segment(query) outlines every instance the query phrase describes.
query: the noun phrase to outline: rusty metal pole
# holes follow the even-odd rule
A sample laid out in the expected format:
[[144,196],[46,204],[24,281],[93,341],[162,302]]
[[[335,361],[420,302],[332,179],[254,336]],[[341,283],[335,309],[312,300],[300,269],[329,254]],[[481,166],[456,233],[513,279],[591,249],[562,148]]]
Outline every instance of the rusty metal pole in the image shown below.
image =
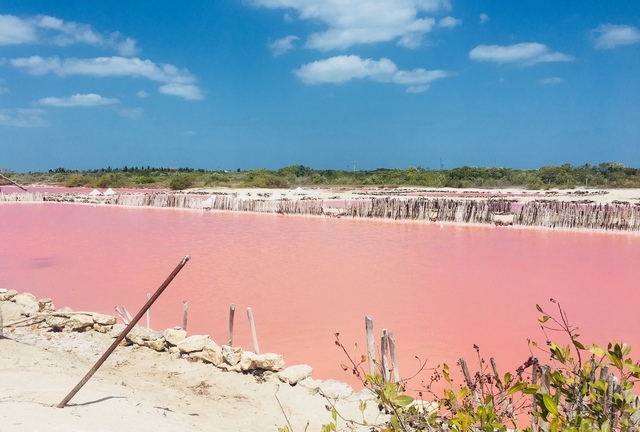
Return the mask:
[[74,388],[57,406],[59,408],[64,408],[66,405],[73,397],[88,381],[94,374],[113,352],[120,343],[137,323],[151,306],[157,299],[189,260],[191,256],[187,255],[184,258],[167,278],[165,281],[143,307],[102,356],[79,383]]

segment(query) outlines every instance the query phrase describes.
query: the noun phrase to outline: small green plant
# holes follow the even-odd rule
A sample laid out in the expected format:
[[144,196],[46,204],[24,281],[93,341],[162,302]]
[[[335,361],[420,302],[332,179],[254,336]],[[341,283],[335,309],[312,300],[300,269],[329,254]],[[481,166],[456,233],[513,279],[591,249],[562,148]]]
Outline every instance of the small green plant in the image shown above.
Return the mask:
[[[457,363],[464,377],[464,383],[455,389],[449,366],[445,363],[433,369],[431,380],[418,391],[419,400],[405,393],[410,379],[395,383],[382,378],[385,373],[365,374],[362,366],[367,360],[364,355],[357,363],[346,349],[336,333],[336,344],[342,349],[348,360],[343,369],[354,374],[366,388],[373,392],[378,409],[384,416],[379,424],[367,424],[364,418],[366,403],[361,401],[362,421],[344,419],[346,427],[357,425],[367,426],[370,431],[391,432],[427,431],[490,432],[511,430],[529,432],[628,432],[640,430],[640,398],[633,393],[634,382],[640,377],[640,362],[634,362],[630,356],[631,349],[627,344],[612,342],[605,349],[596,345],[586,346],[579,341],[578,329],[570,324],[566,313],[559,303],[551,298],[551,302],[557,309],[557,314],[548,313],[537,304],[537,309],[542,315],[539,320],[546,338],[545,345],[541,347],[534,341],[528,340],[532,355],[513,373],[499,374],[494,359],[488,365],[481,356],[479,347],[474,346],[477,354],[478,371],[471,375],[463,358]],[[331,400],[327,408],[332,414],[332,421],[322,427],[322,432],[336,431],[339,414]],[[548,334],[552,331],[568,337],[569,343],[564,345],[549,339]],[[550,365],[540,364],[533,354],[534,349],[549,356]],[[447,388],[438,390],[443,379]],[[426,366],[422,362],[420,371]]]

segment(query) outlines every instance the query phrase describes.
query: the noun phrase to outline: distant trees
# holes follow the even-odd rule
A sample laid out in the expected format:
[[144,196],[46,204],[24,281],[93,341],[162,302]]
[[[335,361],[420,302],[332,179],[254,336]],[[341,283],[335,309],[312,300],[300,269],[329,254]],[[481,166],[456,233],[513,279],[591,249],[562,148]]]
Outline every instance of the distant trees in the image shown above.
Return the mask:
[[463,166],[447,170],[430,170],[418,166],[401,169],[380,168],[368,171],[330,170],[316,170],[304,165],[291,165],[274,171],[265,169],[224,171],[211,171],[189,168],[140,167],[106,168],[82,171],[57,168],[44,173],[11,174],[14,179],[22,184],[39,183],[57,184],[72,187],[133,187],[142,185],[146,187],[169,188],[177,190],[193,187],[215,186],[277,188],[318,185],[335,186],[357,186],[361,185],[396,186],[492,188],[517,187],[533,189],[592,187],[608,187],[615,188],[640,187],[640,169],[626,166],[619,163],[604,162],[597,165],[586,164],[578,166],[567,164],[556,166],[544,166],[536,170],[517,170],[512,168]]

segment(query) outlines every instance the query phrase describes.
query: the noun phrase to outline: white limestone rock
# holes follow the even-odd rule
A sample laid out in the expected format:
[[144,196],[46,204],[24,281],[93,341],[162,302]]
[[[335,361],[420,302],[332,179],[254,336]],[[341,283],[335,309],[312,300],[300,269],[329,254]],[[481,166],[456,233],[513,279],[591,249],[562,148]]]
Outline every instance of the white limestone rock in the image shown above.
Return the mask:
[[38,300],[39,310],[39,312],[51,312],[55,311],[55,307],[51,298],[43,298]]
[[12,299],[13,302],[23,307],[22,315],[29,317],[34,315],[39,312],[39,304],[35,296],[29,293],[22,293],[15,295]]
[[267,353],[258,355],[251,352],[245,351],[242,355],[241,360],[239,364],[242,371],[248,371],[260,369],[277,372],[285,368],[286,364],[283,359],[282,355]]
[[175,327],[173,328],[169,328],[164,331],[164,337],[167,343],[172,346],[176,346],[182,341],[186,338],[187,332],[179,327]]
[[181,341],[176,345],[179,348],[180,352],[189,354],[189,353],[197,351],[202,351],[209,341],[211,341],[209,335],[194,335],[188,337]]
[[7,325],[19,320],[22,318],[21,314],[23,310],[23,306],[17,304],[9,301],[0,303],[0,308],[1,308],[4,320],[4,324]]
[[321,391],[323,395],[331,399],[342,399],[346,398],[350,396],[354,393],[352,388],[348,384],[331,379],[325,381],[319,386],[319,390]]
[[277,375],[280,380],[293,386],[299,382],[311,376],[312,370],[313,370],[311,366],[304,364],[299,365],[294,365],[286,368],[278,373]]
[[64,327],[64,331],[84,331],[93,327],[94,322],[92,316],[83,314],[73,314],[67,321]]
[[201,360],[211,363],[215,366],[220,366],[224,364],[225,360],[224,361],[223,351],[221,347],[214,343],[210,343],[212,344],[205,345],[201,353]]
[[92,316],[94,323],[104,326],[110,326],[115,325],[117,321],[116,317],[109,315],[101,314],[97,313],[93,313]]
[[17,295],[19,293],[15,290],[8,290],[5,288],[3,288],[4,292],[0,292],[0,301],[10,301],[13,297]]
[[222,345],[222,353],[225,362],[231,366],[235,366],[241,361],[242,355],[244,351],[241,347],[233,347],[226,345]]

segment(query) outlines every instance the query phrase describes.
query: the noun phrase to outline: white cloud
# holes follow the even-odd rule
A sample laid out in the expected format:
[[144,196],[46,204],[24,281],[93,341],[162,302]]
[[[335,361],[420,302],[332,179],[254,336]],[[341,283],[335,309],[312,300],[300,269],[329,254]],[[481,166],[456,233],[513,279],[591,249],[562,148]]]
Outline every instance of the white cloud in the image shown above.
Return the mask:
[[470,59],[478,61],[489,61],[499,63],[515,63],[527,66],[543,62],[561,62],[572,61],[573,57],[557,52],[552,52],[544,44],[536,43],[521,43],[507,46],[493,45],[480,45],[471,50],[469,54]]
[[487,14],[483,13],[482,12],[479,16],[480,24],[484,24],[489,21],[489,16]]
[[461,24],[462,20],[454,18],[450,16],[448,16],[443,18],[438,22],[438,26],[444,28],[454,28]]
[[391,60],[384,58],[379,60],[363,59],[354,55],[338,56],[323,60],[308,63],[293,71],[294,74],[306,84],[311,85],[327,83],[344,83],[354,79],[370,79],[377,82],[388,82],[408,86],[407,92],[422,92],[428,89],[428,84],[435,80],[451,76],[448,72],[441,70],[426,70],[421,68],[410,70],[400,70]]
[[290,35],[272,42],[268,46],[271,51],[272,51],[274,56],[279,56],[294,48],[293,42],[300,39],[294,35]]
[[115,32],[105,35],[95,32],[90,25],[73,22],[66,22],[58,18],[44,15],[39,15],[24,19],[11,15],[0,15],[0,45],[39,44],[51,44],[61,46],[66,46],[78,43],[108,48],[112,49],[124,56],[133,56],[139,51],[134,40]]
[[604,24],[591,31],[591,35],[596,49],[613,49],[625,45],[631,45],[640,42],[640,29],[632,26],[622,25]]
[[44,118],[45,111],[38,109],[0,109],[0,125],[22,127],[44,127],[50,125]]
[[425,15],[451,9],[450,0],[281,0],[250,0],[253,5],[274,9],[293,9],[300,20],[308,20],[322,23],[327,26],[326,30],[309,35],[305,47],[325,51],[336,49],[344,49],[355,45],[376,43],[397,40],[399,45],[411,48],[419,46],[424,35],[432,31],[435,25],[435,18]]
[[15,67],[25,69],[27,73],[34,75],[43,75],[47,73],[53,73],[60,76],[77,75],[82,75],[100,77],[143,77],[153,81],[164,82],[193,83],[196,79],[185,69],[179,69],[175,66],[168,64],[162,64],[158,65],[149,60],[142,60],[138,58],[129,58],[117,56],[109,57],[101,57],[86,59],[71,58],[61,59],[56,56],[47,58],[43,58],[39,56],[11,59],[10,63]]
[[160,93],[178,96],[188,99],[203,99],[202,91],[193,83],[197,80],[186,69],[182,69],[170,64],[157,64],[151,61],[117,56],[86,59],[70,58],[60,60],[57,56],[46,58],[38,56],[12,59],[10,63],[15,67],[23,70],[32,75],[44,75],[48,73],[53,73],[59,76],[80,75],[98,77],[130,77],[134,78],[141,77],[158,82],[167,83],[159,88]]
[[200,88],[194,85],[185,84],[179,83],[171,83],[159,87],[158,91],[163,94],[178,96],[190,100],[201,100],[205,98]]
[[144,99],[149,97],[149,95],[146,91],[142,90],[141,90],[136,93],[137,98],[138,97]]
[[182,133],[183,136],[196,136],[197,134],[197,132],[192,130],[187,130]]
[[550,78],[541,79],[540,78],[539,83],[545,85],[555,85],[564,83],[566,81],[562,78],[558,77],[552,77]]
[[36,39],[36,35],[35,28],[31,25],[17,17],[12,15],[0,15],[0,45],[8,45],[28,43],[33,43]]
[[0,94],[4,94],[9,93],[9,88],[7,87],[0,87]]
[[43,105],[58,107],[97,106],[110,105],[119,103],[119,100],[114,98],[106,98],[94,93],[90,93],[88,94],[77,94],[67,97],[48,97],[40,99],[38,102]]

